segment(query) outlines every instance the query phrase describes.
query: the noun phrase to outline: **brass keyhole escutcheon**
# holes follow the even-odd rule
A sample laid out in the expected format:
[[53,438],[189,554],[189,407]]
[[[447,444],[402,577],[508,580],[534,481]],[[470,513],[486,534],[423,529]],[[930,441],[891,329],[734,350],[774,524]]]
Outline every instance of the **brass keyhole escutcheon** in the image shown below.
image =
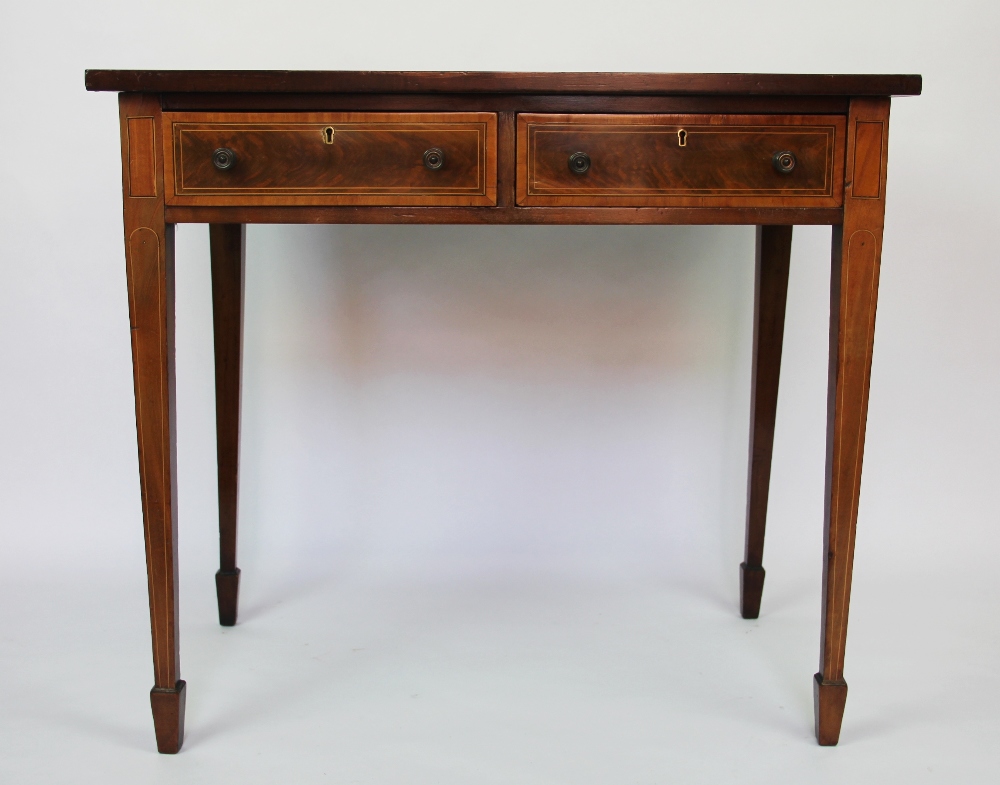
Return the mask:
[[328,126],[322,130],[323,140],[325,144],[332,144],[334,141],[335,130],[332,126]]
[[678,143],[680,147],[685,147],[687,143],[687,139],[688,133],[686,130],[682,129],[677,132],[678,139]]

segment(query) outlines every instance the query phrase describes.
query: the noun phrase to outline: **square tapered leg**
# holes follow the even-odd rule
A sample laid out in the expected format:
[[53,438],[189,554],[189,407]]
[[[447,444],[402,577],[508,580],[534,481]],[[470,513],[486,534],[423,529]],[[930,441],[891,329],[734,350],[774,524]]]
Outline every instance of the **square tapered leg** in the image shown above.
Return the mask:
[[783,338],[792,236],[792,226],[757,226],[756,242],[755,284],[750,434],[745,552],[744,561],[741,565],[741,615],[747,619],[756,619],[759,615],[765,573],[762,563]]

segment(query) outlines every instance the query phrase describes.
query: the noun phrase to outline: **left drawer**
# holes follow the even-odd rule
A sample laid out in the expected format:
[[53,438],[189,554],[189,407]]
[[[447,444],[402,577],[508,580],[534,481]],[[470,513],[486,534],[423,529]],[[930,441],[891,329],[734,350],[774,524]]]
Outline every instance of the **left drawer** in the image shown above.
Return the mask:
[[271,206],[296,205],[485,206],[496,205],[496,114],[489,113],[245,113],[163,112],[165,194],[166,204],[198,206],[253,205]]

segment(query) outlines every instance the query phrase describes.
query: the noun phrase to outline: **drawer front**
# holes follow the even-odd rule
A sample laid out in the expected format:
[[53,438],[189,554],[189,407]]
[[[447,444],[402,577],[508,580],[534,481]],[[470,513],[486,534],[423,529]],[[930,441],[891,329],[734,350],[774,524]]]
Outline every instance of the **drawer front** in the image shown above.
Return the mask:
[[488,113],[298,113],[283,114],[163,112],[166,204],[175,205],[438,205],[447,206],[492,205],[496,204],[496,114]]
[[[842,204],[846,118],[841,116],[767,115],[583,115],[519,114],[517,130],[517,203],[528,206],[689,206],[836,207]],[[793,156],[776,160],[776,153],[789,153]]]

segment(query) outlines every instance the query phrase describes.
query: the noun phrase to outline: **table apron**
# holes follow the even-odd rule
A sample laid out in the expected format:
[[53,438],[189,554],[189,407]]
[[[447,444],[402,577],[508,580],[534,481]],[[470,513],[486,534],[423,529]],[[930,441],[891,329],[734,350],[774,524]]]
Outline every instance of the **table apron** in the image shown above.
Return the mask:
[[164,210],[166,223],[327,224],[414,224],[621,225],[838,225],[843,222],[843,208],[698,208],[666,207],[662,208],[510,207],[481,208],[473,207],[436,207],[308,206],[279,207],[243,206],[166,206]]

